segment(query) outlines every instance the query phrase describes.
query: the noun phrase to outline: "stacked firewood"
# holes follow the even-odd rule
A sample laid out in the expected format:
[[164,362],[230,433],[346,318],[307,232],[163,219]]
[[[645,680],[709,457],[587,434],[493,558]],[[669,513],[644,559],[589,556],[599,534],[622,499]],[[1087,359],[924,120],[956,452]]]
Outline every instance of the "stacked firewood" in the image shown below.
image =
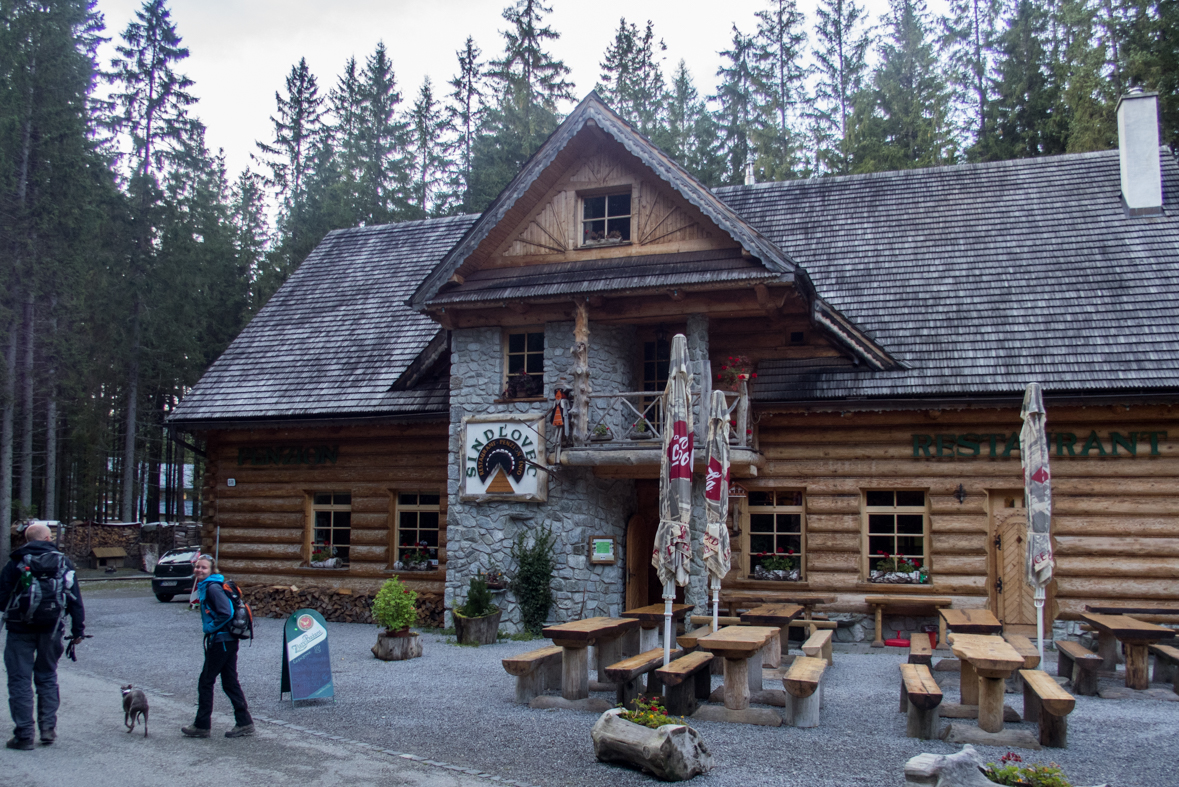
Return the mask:
[[[255,617],[285,618],[299,609],[313,609],[319,612],[327,622],[374,623],[371,610],[375,592],[360,591],[347,588],[327,588],[315,586],[257,585],[242,586],[242,592]],[[419,617],[417,625],[425,627],[441,627],[443,623],[442,613],[443,603],[441,594],[419,592],[417,603]]]

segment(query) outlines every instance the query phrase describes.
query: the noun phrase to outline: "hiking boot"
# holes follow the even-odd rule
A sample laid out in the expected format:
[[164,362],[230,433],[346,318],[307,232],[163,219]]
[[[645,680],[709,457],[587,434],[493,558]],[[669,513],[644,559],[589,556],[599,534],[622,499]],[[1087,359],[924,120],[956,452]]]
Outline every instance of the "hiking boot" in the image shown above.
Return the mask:
[[211,734],[210,729],[202,729],[191,726],[182,727],[181,732],[183,736],[191,738],[209,738]]
[[21,739],[14,737],[7,741],[6,747],[10,749],[23,750],[33,750],[35,747],[34,739]]
[[43,745],[51,745],[56,739],[55,729],[50,728],[48,729],[41,730],[40,735],[40,743]]
[[244,726],[235,726],[230,730],[225,732],[225,738],[236,738],[250,736],[254,735],[255,731],[254,725],[252,723]]

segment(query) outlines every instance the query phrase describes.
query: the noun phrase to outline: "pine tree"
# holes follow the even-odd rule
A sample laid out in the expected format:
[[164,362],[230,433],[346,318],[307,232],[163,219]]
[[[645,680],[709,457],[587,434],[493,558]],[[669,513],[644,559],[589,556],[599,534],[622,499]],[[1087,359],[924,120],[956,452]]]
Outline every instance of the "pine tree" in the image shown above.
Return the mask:
[[410,143],[409,148],[410,170],[412,174],[412,195],[409,201],[417,217],[438,216],[447,212],[454,200],[453,195],[446,188],[451,179],[445,155],[447,148],[445,136],[446,124],[439,102],[434,99],[431,80],[426,77],[412,108],[410,119]]
[[446,109],[446,123],[455,136],[451,151],[457,159],[458,166],[454,168],[456,177],[451,186],[451,191],[465,203],[471,180],[472,150],[476,133],[482,122],[486,109],[485,103],[483,66],[479,59],[481,54],[472,37],[468,36],[463,49],[456,52],[459,68],[458,72],[448,83],[452,89]]
[[1059,105],[1059,87],[1050,80],[1047,68],[1048,57],[1043,44],[1046,35],[1047,19],[1044,10],[1032,0],[1018,0],[999,40],[997,71],[998,77],[994,84],[994,99],[988,106],[986,132],[978,149],[978,157],[984,160],[998,160],[1061,153],[1066,149],[1065,124],[1057,122],[1056,112]]
[[720,185],[724,165],[718,153],[716,125],[700,97],[685,62],[681,59],[673,75],[671,85],[664,99],[666,114],[665,125],[657,133],[654,141],[690,173],[707,186],[712,187]]
[[761,130],[764,117],[757,88],[754,39],[742,34],[734,24],[731,48],[719,53],[728,62],[717,70],[717,76],[721,78],[714,100],[720,105],[716,116],[725,164],[724,183],[733,184],[744,182],[746,163],[752,163],[754,156],[752,140]]
[[364,113],[363,124],[359,214],[362,221],[369,225],[383,224],[404,218],[409,214],[406,156],[406,123],[399,117],[398,108],[403,98],[397,87],[393,66],[383,42],[378,42],[374,52],[366,61],[362,90]]
[[202,128],[187,112],[196,100],[188,91],[193,81],[173,70],[173,65],[188,57],[163,0],[146,0],[122,34],[123,43],[115,47],[119,56],[112,61],[113,103],[115,113],[109,121],[116,132],[130,139],[128,192],[132,202],[134,244],[126,281],[131,293],[131,320],[127,366],[127,386],[124,393],[125,411],[121,516],[127,519],[136,518],[136,450],[142,342],[152,331],[144,331],[145,286],[154,279],[159,258],[153,241],[163,220],[163,195],[157,178],[170,166],[178,163]]
[[803,24],[805,20],[794,0],[769,0],[769,8],[757,12],[758,26],[754,39],[755,80],[761,97],[761,109],[765,117],[753,140],[757,150],[755,169],[759,180],[779,181],[797,176],[803,139],[799,126],[802,110],[807,102],[806,82],[809,72],[803,60],[807,37]]
[[977,145],[984,133],[984,123],[991,96],[991,83],[993,59],[993,48],[998,37],[1001,0],[949,0],[949,15],[942,19],[941,48],[947,63],[947,76],[953,92],[954,105],[959,118],[960,135],[965,145]]
[[948,93],[929,32],[930,22],[923,0],[892,0],[886,20],[887,36],[880,45],[879,63],[872,76],[872,88],[859,94],[852,122],[851,137],[852,171],[859,173],[930,166],[946,163],[953,158],[947,119]]
[[648,21],[642,36],[635,24],[628,24],[622,17],[615,39],[608,48],[600,65],[601,75],[597,90],[603,99],[624,119],[631,123],[642,133],[649,136],[656,134],[662,119],[662,103],[665,90],[663,76],[655,57],[656,45],[661,52],[667,50],[663,41],[655,42],[652,22]]
[[815,62],[818,76],[815,87],[815,106],[811,115],[812,130],[810,135],[824,147],[816,151],[815,159],[826,173],[843,174],[849,171],[850,163],[847,138],[848,124],[855,98],[862,89],[867,71],[866,55],[871,40],[864,29],[864,11],[852,0],[820,0],[817,11]]
[[358,185],[360,179],[365,118],[363,88],[355,58],[350,57],[329,96],[331,123],[329,129],[332,147],[340,159],[339,165],[345,178]]
[[558,100],[573,100],[573,84],[564,80],[570,69],[545,49],[546,42],[559,40],[560,34],[543,24],[543,17],[552,11],[538,0],[521,0],[503,11],[503,16],[512,26],[503,32],[505,47],[503,56],[489,64],[487,76],[494,88],[495,105],[489,109],[473,146],[471,182],[464,210],[480,213],[499,194],[558,124],[557,112]]
[[1117,41],[1109,36],[1109,20],[1102,20],[1103,6],[1096,0],[1061,0],[1058,11],[1059,19],[1057,29],[1062,38],[1058,49],[1059,59],[1050,70],[1061,87],[1056,112],[1057,122],[1067,124],[1061,133],[1067,138],[1066,152],[1075,153],[1112,148],[1117,146],[1117,132],[1115,110],[1120,93],[1115,86],[1121,78],[1115,61]]
[[247,168],[241,172],[233,186],[230,199],[230,219],[234,239],[235,257],[248,282],[248,313],[255,313],[262,305],[257,283],[265,276],[266,252],[270,242],[270,237],[264,180]]

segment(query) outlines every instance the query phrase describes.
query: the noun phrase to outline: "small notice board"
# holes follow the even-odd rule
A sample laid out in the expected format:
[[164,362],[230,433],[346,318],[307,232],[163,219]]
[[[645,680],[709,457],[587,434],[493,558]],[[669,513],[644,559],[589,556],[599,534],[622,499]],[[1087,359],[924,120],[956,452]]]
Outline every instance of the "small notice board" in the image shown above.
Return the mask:
[[325,619],[317,611],[309,609],[299,609],[285,621],[280,696],[289,692],[292,703],[302,700],[334,698],[334,688],[331,670],[328,636]]
[[606,536],[596,536],[591,538],[590,543],[590,562],[593,564],[612,564],[616,563],[616,541],[614,537]]

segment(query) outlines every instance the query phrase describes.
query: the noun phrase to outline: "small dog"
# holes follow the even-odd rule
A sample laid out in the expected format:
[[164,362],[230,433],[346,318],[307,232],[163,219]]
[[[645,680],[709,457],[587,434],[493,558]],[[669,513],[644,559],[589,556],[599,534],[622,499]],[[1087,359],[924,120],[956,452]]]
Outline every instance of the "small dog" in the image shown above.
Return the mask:
[[128,728],[127,733],[133,732],[137,719],[141,720],[144,728],[144,738],[148,737],[148,722],[149,708],[146,696],[142,690],[136,689],[130,684],[121,687],[125,717],[124,723]]

